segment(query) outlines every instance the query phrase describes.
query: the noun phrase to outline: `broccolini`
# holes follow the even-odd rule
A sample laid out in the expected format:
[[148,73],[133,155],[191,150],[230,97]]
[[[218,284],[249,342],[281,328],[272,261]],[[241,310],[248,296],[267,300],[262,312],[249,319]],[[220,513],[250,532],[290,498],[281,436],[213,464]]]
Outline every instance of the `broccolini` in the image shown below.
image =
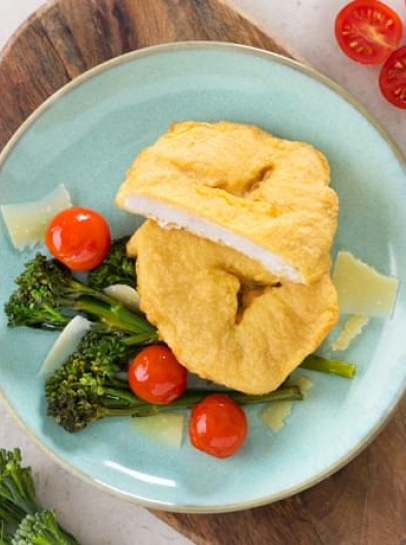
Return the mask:
[[11,541],[11,545],[79,545],[75,538],[63,530],[58,524],[56,518],[55,513],[51,511],[42,511],[31,515],[27,515],[22,521],[14,535]]
[[82,313],[94,320],[98,320],[98,324],[101,328],[123,331],[134,334],[151,333],[151,339],[156,337],[156,330],[142,315],[130,311],[114,299],[102,292],[87,286],[73,278],[69,270],[55,260],[49,260],[39,253],[33,259],[26,264],[23,272],[16,280],[18,288],[11,296],[5,307],[9,327],[23,326],[50,329],[62,329],[72,317],[72,313]]
[[135,260],[126,255],[126,247],[129,237],[124,237],[114,241],[108,254],[100,266],[89,273],[89,287],[100,290],[116,284],[123,284],[135,287],[136,283],[135,268]]
[[[53,512],[43,511],[43,508],[37,498],[31,467],[22,467],[21,453],[19,449],[8,451],[1,449],[0,454],[0,545],[78,545],[77,541],[60,527]],[[11,532],[15,532],[14,537],[11,536]]]
[[[45,393],[48,404],[48,414],[67,431],[74,432],[82,430],[89,424],[105,417],[136,416],[150,416],[162,412],[182,408],[189,408],[214,391],[200,390],[188,390],[178,399],[167,405],[154,405],[140,399],[131,392],[127,382],[116,379],[116,373],[125,366],[126,360],[133,337],[113,337],[107,334],[104,339],[98,338],[97,334],[91,333],[84,338],[77,351],[68,358],[67,362],[46,381]],[[227,394],[241,404],[266,403],[271,401],[284,399],[299,400],[303,398],[298,387],[286,387],[265,396],[249,396],[228,390]]]

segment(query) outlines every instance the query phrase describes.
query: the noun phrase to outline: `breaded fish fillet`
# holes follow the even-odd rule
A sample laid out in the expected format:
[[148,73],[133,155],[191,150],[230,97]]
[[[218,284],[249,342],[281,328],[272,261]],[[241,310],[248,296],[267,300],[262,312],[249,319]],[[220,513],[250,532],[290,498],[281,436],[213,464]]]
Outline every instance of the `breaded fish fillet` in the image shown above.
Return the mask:
[[338,203],[336,194],[329,186],[329,167],[325,156],[307,143],[282,140],[254,126],[227,122],[203,123],[190,121],[176,124],[152,146],[142,151],[133,164],[117,196],[117,204],[124,209],[152,218],[168,228],[183,228],[202,237],[236,249],[247,256],[259,262],[274,275],[294,282],[309,283],[323,276],[328,267],[329,253],[337,223]]
[[183,365],[201,377],[250,394],[261,394],[275,390],[302,361],[319,346],[338,318],[337,297],[327,269],[319,279],[308,285],[290,283],[282,284],[259,263],[234,250],[201,238],[183,230],[173,231],[162,229],[154,221],[147,221],[133,236],[128,247],[129,254],[137,256],[137,274],[141,308],[151,322],[157,326],[162,340],[166,342]]

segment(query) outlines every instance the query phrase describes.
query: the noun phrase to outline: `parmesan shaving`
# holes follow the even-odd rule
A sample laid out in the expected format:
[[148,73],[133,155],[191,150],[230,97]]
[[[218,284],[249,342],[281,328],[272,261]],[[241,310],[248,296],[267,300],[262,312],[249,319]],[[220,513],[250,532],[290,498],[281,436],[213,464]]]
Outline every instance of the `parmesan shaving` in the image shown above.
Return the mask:
[[105,293],[119,302],[120,302],[129,309],[135,312],[139,312],[139,298],[138,294],[136,290],[130,286],[122,284],[116,284],[108,287],[104,289]]
[[333,281],[337,291],[340,310],[341,314],[354,314],[368,317],[389,318],[392,314],[396,302],[399,283],[398,278],[382,275],[368,265],[357,259],[349,252],[342,251],[338,253],[334,268]]
[[68,324],[61,333],[49,352],[39,372],[39,376],[42,376],[50,374],[56,371],[77,348],[80,342],[88,331],[90,330],[91,324],[88,320],[80,316],[75,316]]
[[43,242],[47,226],[53,217],[63,210],[72,207],[71,197],[62,183],[42,198],[36,201],[17,204],[7,204],[0,207],[5,222],[14,247],[21,251],[27,248],[31,248],[37,244]]
[[314,386],[314,383],[309,379],[303,375],[297,375],[289,380],[289,385],[293,386],[297,386],[300,388],[301,392],[303,395],[303,397],[307,397],[307,394],[310,389]]
[[285,424],[285,420],[290,416],[293,402],[291,401],[277,401],[269,403],[267,407],[260,413],[260,417],[266,425],[270,427],[274,433],[278,432],[283,428]]
[[[267,426],[269,426],[274,433],[278,433],[284,426],[287,419],[291,414],[293,402],[291,401],[280,401],[271,403],[260,413],[260,417]],[[309,390],[314,386],[313,382],[303,375],[297,375],[289,380],[288,383],[291,386],[297,386],[299,387],[305,399]]]
[[131,424],[136,431],[145,437],[163,446],[180,449],[182,444],[185,415],[181,413],[173,412],[146,417],[136,417],[131,420]]
[[370,319],[368,316],[358,315],[353,315],[346,320],[340,333],[336,339],[330,344],[329,348],[333,351],[343,351],[348,349],[351,343],[357,336],[361,334],[364,328],[368,323]]

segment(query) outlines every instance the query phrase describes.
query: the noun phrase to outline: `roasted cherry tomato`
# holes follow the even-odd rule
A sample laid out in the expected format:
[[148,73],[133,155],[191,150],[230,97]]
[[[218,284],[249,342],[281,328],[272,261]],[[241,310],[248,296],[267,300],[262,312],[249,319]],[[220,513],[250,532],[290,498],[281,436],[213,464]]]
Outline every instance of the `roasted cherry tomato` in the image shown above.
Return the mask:
[[393,9],[378,0],[356,0],[346,5],[338,14],[335,23],[335,33],[338,43],[345,54],[350,58],[359,63],[371,65],[383,63],[390,54],[398,45],[402,37],[403,29],[401,19]]
[[54,217],[48,226],[45,239],[48,249],[53,256],[72,270],[83,271],[91,270],[101,264],[111,246],[111,235],[109,226],[101,214],[93,210],[80,207],[72,207],[61,212]]
[[394,52],[387,60],[381,70],[379,82],[381,91],[385,97],[390,103],[399,108],[406,109],[406,46],[404,46]]
[[161,345],[154,345],[143,349],[134,359],[130,365],[128,371],[128,381],[133,392],[140,398],[151,403],[160,404],[168,404],[182,395],[186,387],[187,379],[187,370],[178,361],[172,352],[167,346]]
[[244,412],[240,406],[233,400],[225,394],[214,394],[207,397],[193,408],[189,424],[189,434],[192,445],[196,448],[210,455],[220,458],[225,458],[231,456],[237,452],[244,442],[247,434],[247,420]]

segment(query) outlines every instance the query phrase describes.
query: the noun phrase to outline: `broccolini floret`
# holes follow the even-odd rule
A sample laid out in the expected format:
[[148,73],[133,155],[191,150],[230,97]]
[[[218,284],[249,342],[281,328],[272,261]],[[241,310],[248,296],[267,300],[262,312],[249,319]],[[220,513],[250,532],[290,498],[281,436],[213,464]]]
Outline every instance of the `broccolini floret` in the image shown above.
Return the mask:
[[[125,357],[129,349],[118,337],[106,336],[100,340],[100,336],[96,334],[88,334],[79,346],[77,351],[70,356],[64,365],[57,370],[45,383],[45,393],[48,404],[48,414],[67,431],[72,432],[78,431],[86,427],[90,423],[106,416],[116,416],[115,409],[123,409],[126,415],[133,415],[133,406],[140,402],[130,391],[126,382],[117,380],[115,376],[125,364]],[[125,412],[128,407],[132,408],[130,412]]]
[[[55,372],[45,383],[45,393],[48,404],[48,414],[67,431],[72,432],[80,431],[93,422],[106,417],[114,417],[131,416],[135,417],[148,416],[180,408],[189,408],[208,395],[208,390],[188,390],[178,399],[167,405],[155,405],[144,401],[135,396],[129,388],[128,383],[117,379],[115,374],[126,365],[126,358],[131,351],[129,348],[134,341],[132,337],[113,338],[107,334],[104,339],[97,340],[97,336],[90,332],[84,339],[75,353],[70,356],[66,363]],[[265,403],[275,400],[286,399],[298,400],[302,397],[300,391],[297,387],[287,387],[264,396],[249,396],[232,391],[226,393],[242,404]]]
[[82,430],[87,424],[105,416],[104,412],[112,402],[117,403],[117,396],[121,396],[120,406],[125,405],[128,394],[132,403],[134,399],[128,388],[127,383],[116,378],[117,373],[125,368],[129,356],[137,350],[139,336],[134,337],[120,333],[114,332],[107,334],[91,331],[83,338],[77,349],[59,369],[46,381],[45,392],[48,403],[48,414],[68,431],[72,432]]
[[57,329],[64,327],[70,318],[60,311],[60,281],[63,276],[62,270],[51,261],[38,253],[35,258],[26,263],[24,270],[16,280],[18,288],[11,296],[5,307],[5,311],[8,318],[8,327],[24,326]]
[[87,369],[102,376],[112,377],[125,367],[126,358],[130,353],[130,346],[132,337],[121,333],[113,332],[109,334],[105,334],[94,331],[90,331],[84,337],[80,343],[78,349],[70,356],[69,361],[82,361]]
[[20,524],[11,541],[11,545],[79,545],[75,538],[63,530],[58,524],[54,512],[50,511],[38,512],[32,515],[27,515]]
[[25,326],[49,329],[62,329],[72,317],[72,313],[82,313],[92,319],[97,321],[99,328],[122,331],[135,334],[151,333],[151,339],[156,338],[156,330],[142,315],[130,311],[114,299],[102,292],[84,285],[73,277],[68,269],[56,261],[47,259],[42,254],[37,254],[34,259],[27,263],[23,272],[16,280],[18,288],[11,296],[5,307],[9,327]]
[[[78,545],[78,543],[71,535],[66,533],[57,523],[54,513],[50,512],[44,512],[42,507],[37,498],[31,467],[22,467],[21,453],[18,448],[11,451],[0,449],[0,545]],[[16,531],[15,535],[11,538],[11,531]]]
[[34,513],[40,509],[38,501],[36,497],[35,488],[32,476],[32,470],[28,467],[24,469],[21,465],[21,453],[19,449],[12,451],[7,451],[1,448],[0,453],[0,519],[12,524],[18,523],[26,514]]
[[119,284],[123,284],[135,287],[136,283],[135,268],[135,260],[127,256],[126,247],[130,237],[124,237],[114,241],[108,254],[100,266],[89,273],[89,286],[95,289],[101,290],[112,285]]

